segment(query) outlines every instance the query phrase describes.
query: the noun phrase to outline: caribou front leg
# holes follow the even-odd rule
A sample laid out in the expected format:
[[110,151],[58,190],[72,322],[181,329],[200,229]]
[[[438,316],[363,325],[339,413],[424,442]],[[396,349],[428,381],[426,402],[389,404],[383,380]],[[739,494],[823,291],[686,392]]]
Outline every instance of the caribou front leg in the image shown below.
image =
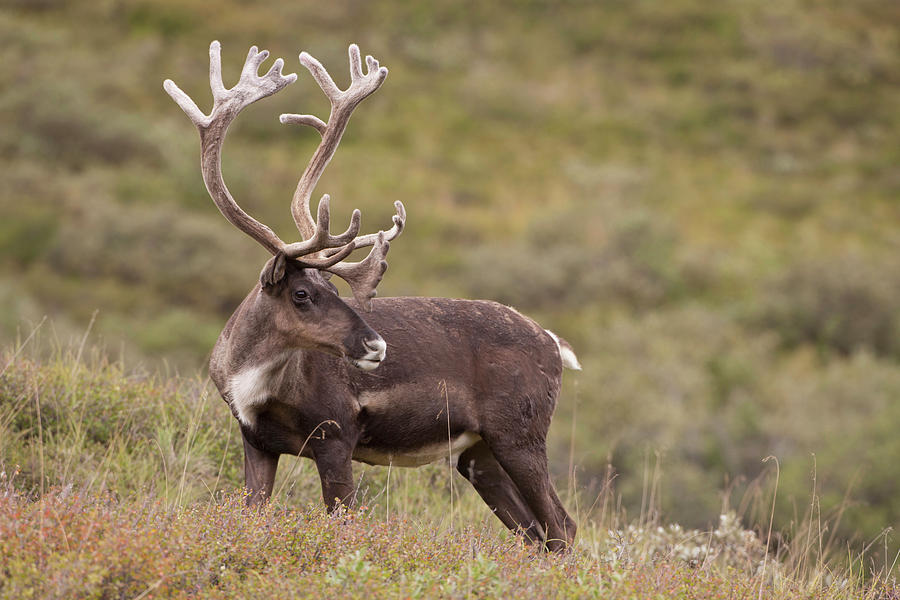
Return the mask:
[[265,452],[256,448],[242,435],[244,451],[245,479],[245,485],[249,492],[246,501],[249,507],[266,502],[271,496],[273,490],[279,455]]
[[323,500],[329,513],[341,505],[349,508],[353,504],[355,488],[353,480],[351,457],[352,451],[344,440],[336,439],[326,439],[318,441],[312,448],[313,456],[321,481]]

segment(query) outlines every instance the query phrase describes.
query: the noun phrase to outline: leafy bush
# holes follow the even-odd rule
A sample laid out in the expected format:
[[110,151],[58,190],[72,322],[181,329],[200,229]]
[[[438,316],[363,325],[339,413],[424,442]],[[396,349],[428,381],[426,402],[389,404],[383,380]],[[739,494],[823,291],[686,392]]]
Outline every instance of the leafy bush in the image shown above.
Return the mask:
[[900,269],[900,263],[891,257],[867,257],[854,252],[833,257],[808,260],[793,266],[777,283],[761,309],[761,323],[778,331],[787,346],[809,344],[825,352],[831,351],[846,355],[863,350],[883,355],[900,356],[900,280],[895,275]]
[[189,306],[221,314],[234,309],[255,283],[255,275],[264,261],[264,253],[249,240],[242,239],[225,223],[212,222],[204,218],[178,214],[164,206],[149,207],[107,204],[95,199],[91,204],[69,207],[56,241],[49,254],[50,264],[58,271],[90,280],[107,278],[151,291],[154,300],[176,306]]
[[6,261],[16,263],[17,267],[22,268],[45,256],[55,237],[58,227],[57,214],[48,203],[27,201],[25,196],[15,193],[8,195],[0,195],[0,213],[16,217],[0,220],[0,255]]
[[678,241],[674,234],[643,211],[630,210],[612,219],[612,223],[598,231],[592,227],[599,220],[589,209],[585,215],[584,207],[577,207],[546,220],[537,221],[518,240],[483,245],[469,252],[464,280],[470,296],[491,299],[526,309],[545,309],[575,308],[590,305],[609,305],[640,309],[655,307],[678,298],[683,290],[683,264],[679,264],[677,255]]

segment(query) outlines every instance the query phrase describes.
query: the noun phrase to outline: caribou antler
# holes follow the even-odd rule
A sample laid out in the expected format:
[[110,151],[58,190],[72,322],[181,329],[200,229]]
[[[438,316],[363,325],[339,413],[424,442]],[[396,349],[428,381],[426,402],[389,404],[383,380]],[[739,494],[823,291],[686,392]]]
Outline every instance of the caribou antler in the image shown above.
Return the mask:
[[[294,123],[310,126],[318,131],[322,139],[299,181],[291,205],[292,214],[298,229],[305,239],[312,239],[321,223],[321,216],[318,223],[311,218],[310,203],[312,192],[330,160],[333,156],[356,106],[380,87],[388,73],[387,68],[379,66],[379,62],[371,56],[366,56],[367,72],[363,75],[359,47],[353,44],[348,48],[351,79],[351,84],[345,91],[341,91],[321,63],[305,52],[300,54],[299,60],[310,72],[331,103],[331,112],[327,123],[312,115],[300,114],[282,114],[279,119],[283,123]],[[335,274],[347,281],[354,296],[361,305],[367,307],[387,266],[384,259],[389,248],[389,242],[401,233],[405,224],[406,214],[402,202],[396,201],[392,227],[389,231],[355,237],[351,236],[355,248],[374,246],[371,252],[364,260],[357,263],[338,263],[323,269]],[[322,255],[330,259],[342,252],[333,246],[322,248]],[[359,212],[354,210],[353,219],[358,218]]]
[[[286,244],[268,227],[247,214],[235,201],[224,182],[221,171],[221,152],[228,126],[245,106],[274,94],[296,80],[296,74],[282,75],[283,59],[277,59],[265,75],[259,76],[259,68],[269,53],[254,46],[250,49],[238,83],[228,90],[224,87],[221,71],[221,49],[218,40],[210,44],[210,85],[214,102],[210,115],[204,114],[192,99],[171,80],[165,80],[164,88],[197,127],[201,138],[201,172],[208,191],[219,210],[231,223],[254,239],[274,255],[282,254],[306,267],[329,271],[345,279],[359,303],[367,308],[386,267],[385,256],[389,247],[388,242],[401,232],[405,223],[405,210],[399,201],[395,202],[397,214],[393,218],[394,226],[387,232],[359,236],[360,210],[353,210],[348,229],[340,235],[330,235],[330,198],[326,193],[319,202],[316,221],[312,219],[309,204],[311,192],[334,153],[355,107],[364,99],[378,89],[388,74],[371,56],[366,56],[368,71],[363,76],[358,46],[350,45],[351,86],[345,91],[339,90],[320,62],[304,52],[300,54],[300,62],[308,68],[331,101],[332,109],[328,124],[311,115],[280,115],[281,123],[297,123],[313,126],[322,136],[322,140],[300,180],[291,205],[291,212],[304,241]],[[374,246],[368,257],[357,263],[341,263],[354,249]]]
[[231,223],[254,239],[273,254],[282,251],[286,245],[272,230],[249,215],[237,205],[226,186],[221,173],[221,148],[229,125],[243,108],[256,101],[278,92],[297,79],[296,74],[282,75],[283,59],[279,58],[264,76],[258,76],[259,67],[268,56],[268,51],[259,52],[256,46],[250,48],[238,83],[231,90],[224,87],[221,70],[221,48],[218,41],[213,41],[209,47],[210,65],[210,85],[214,102],[211,113],[205,116],[195,102],[170,79],[165,80],[164,89],[182,109],[199,130],[201,139],[201,172],[208,191],[219,210]]

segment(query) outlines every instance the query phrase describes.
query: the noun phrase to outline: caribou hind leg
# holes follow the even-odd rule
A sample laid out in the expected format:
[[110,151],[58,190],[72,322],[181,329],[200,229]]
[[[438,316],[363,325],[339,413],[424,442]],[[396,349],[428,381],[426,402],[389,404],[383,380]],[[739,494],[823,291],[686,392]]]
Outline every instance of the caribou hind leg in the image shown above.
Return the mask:
[[562,551],[569,547],[569,537],[564,519],[560,513],[556,494],[550,481],[544,442],[534,440],[530,444],[501,439],[486,439],[492,453],[521,493],[528,506],[546,532],[546,548],[551,551]]
[[460,454],[457,469],[473,486],[482,498],[496,515],[510,530],[521,531],[528,543],[544,543],[545,539],[543,529],[538,524],[538,520],[531,511],[515,484],[497,461],[486,444],[482,441]]
[[557,510],[557,517],[563,528],[566,542],[571,546],[574,542],[575,535],[577,530],[577,526],[575,522],[567,512],[562,504],[554,487],[551,482],[549,487],[550,493]]

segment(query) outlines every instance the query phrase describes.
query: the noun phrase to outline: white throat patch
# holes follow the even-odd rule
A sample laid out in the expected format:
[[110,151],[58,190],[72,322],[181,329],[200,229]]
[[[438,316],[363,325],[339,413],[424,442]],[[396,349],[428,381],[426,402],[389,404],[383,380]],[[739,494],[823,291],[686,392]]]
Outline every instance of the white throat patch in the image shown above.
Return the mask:
[[286,353],[264,364],[243,369],[229,379],[228,392],[231,404],[240,422],[246,426],[250,427],[254,425],[256,410],[259,406],[263,405],[273,392],[271,385],[273,376],[277,370],[284,366],[290,354]]

